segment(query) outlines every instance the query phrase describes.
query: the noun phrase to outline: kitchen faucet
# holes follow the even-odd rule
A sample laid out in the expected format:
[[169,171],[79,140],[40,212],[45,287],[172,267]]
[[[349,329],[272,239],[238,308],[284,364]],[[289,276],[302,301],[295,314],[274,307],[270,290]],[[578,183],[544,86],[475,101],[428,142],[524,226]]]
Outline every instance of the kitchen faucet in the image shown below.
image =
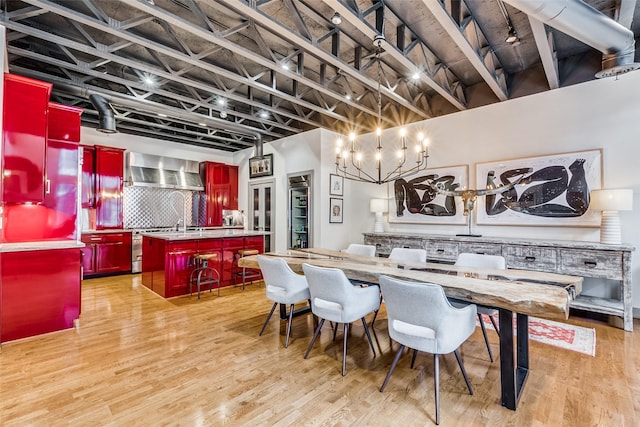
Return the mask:
[[[172,191],[169,196],[173,199],[173,196],[176,195],[180,196],[182,200],[182,206],[183,210],[182,214],[183,218],[178,220],[176,224],[176,232],[178,232],[181,221],[182,223],[182,230],[185,234],[187,230],[186,219],[187,213],[186,198],[183,192],[177,191]],[[180,215],[173,203],[171,203],[171,207],[178,216]]]

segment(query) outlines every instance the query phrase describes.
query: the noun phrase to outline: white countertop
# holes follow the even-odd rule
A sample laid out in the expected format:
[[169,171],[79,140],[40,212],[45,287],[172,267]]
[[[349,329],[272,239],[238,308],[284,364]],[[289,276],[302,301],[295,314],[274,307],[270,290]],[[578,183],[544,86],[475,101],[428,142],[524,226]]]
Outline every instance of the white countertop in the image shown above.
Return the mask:
[[30,251],[50,250],[57,249],[81,248],[85,246],[84,243],[72,240],[57,240],[55,241],[20,242],[18,243],[4,243],[0,244],[0,253]]
[[146,233],[142,233],[143,236],[173,241],[174,240],[187,240],[208,239],[212,239],[232,237],[264,236],[264,232],[253,231],[238,229],[219,229],[217,230],[211,230],[179,232],[157,233],[159,232]]

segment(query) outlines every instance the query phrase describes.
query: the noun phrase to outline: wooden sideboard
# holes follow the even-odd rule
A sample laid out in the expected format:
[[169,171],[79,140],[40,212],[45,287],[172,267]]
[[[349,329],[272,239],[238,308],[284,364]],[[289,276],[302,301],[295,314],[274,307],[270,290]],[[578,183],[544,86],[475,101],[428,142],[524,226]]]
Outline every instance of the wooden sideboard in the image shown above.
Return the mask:
[[635,248],[629,245],[606,245],[595,242],[561,241],[550,241],[530,239],[520,239],[396,233],[364,233],[364,244],[376,245],[376,256],[387,256],[393,247],[422,248],[427,251],[427,261],[454,263],[458,254],[465,252],[501,255],[505,258],[508,268],[542,271],[590,278],[607,279],[617,287],[612,293],[618,297],[612,298],[603,298],[581,294],[571,304],[571,308],[621,317],[624,330],[633,331],[632,287],[631,272],[631,254]]

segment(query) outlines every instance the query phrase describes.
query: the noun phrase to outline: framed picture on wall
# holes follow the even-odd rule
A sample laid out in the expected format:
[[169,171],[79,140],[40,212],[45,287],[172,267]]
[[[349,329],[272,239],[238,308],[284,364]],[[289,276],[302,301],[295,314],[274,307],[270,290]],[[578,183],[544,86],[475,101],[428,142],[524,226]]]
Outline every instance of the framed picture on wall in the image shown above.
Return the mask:
[[330,174],[330,195],[339,196],[343,196],[344,194],[343,190],[344,182],[344,178],[340,176],[334,174]]
[[253,157],[249,159],[249,178],[253,178],[273,175],[273,154],[267,154],[260,157]]
[[468,182],[468,166],[462,165],[437,168],[430,168],[410,179],[399,179],[389,183],[388,191],[389,197],[389,223],[437,224],[458,224],[462,225],[466,223],[466,218],[463,214],[463,206],[461,198],[438,193],[438,189],[450,191],[467,188]]
[[496,195],[489,195],[477,198],[476,219],[478,224],[497,225],[582,226],[599,226],[601,214],[589,208],[591,190],[600,189],[602,185],[602,150],[591,150],[476,164],[477,188],[495,187],[518,182],[514,187]]
[[330,218],[329,223],[343,223],[343,199],[339,198],[330,198]]

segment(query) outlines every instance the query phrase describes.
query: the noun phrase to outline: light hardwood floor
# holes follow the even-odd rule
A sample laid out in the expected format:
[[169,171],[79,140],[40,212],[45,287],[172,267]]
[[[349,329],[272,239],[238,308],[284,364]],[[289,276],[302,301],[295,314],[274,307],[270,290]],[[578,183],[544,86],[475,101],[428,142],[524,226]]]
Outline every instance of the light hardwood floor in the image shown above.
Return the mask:
[[[435,424],[432,357],[419,354],[415,369],[409,369],[410,354],[403,356],[384,393],[378,391],[394,355],[386,329],[386,314],[382,311],[376,326],[375,342],[381,353],[373,359],[361,325],[355,323],[349,341],[347,377],[341,377],[341,331],[333,344],[328,323],[307,360],[302,358],[313,332],[310,316],[295,317],[290,348],[283,347],[286,322],[273,317],[262,338],[257,335],[271,306],[261,285],[249,285],[246,291],[223,289],[221,298],[206,292],[200,302],[188,297],[164,300],[142,286],[139,274],[83,281],[81,319],[77,328],[4,344],[0,347],[0,426],[98,425],[276,426],[299,425],[322,426],[418,426]],[[531,341],[531,372],[517,412],[500,407],[499,363],[490,364],[479,328],[462,348],[462,356],[475,393],[469,396],[452,353],[441,359],[442,426],[637,426],[640,419],[640,322],[635,322],[636,332],[630,333],[595,322],[571,317],[569,322],[597,329],[597,352],[595,358]],[[498,352],[497,336],[490,331],[494,352]]]

